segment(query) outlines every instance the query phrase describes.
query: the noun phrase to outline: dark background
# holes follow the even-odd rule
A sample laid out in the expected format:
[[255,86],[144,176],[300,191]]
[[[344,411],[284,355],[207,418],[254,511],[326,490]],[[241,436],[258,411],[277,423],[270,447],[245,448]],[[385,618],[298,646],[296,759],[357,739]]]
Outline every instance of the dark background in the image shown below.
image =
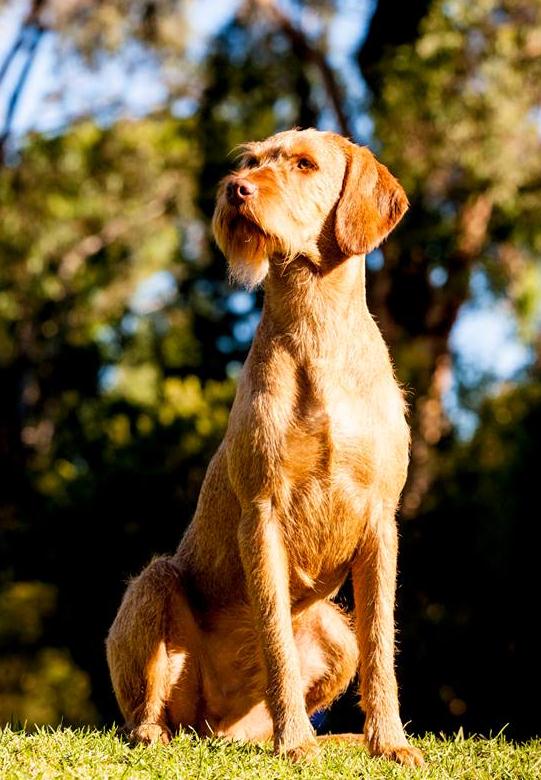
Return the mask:
[[[0,3],[0,135],[0,722],[108,724],[118,716],[106,670],[103,642],[127,580],[158,552],[172,551],[191,516],[205,468],[224,431],[238,373],[257,323],[262,296],[231,290],[224,263],[209,236],[215,184],[232,164],[228,153],[236,144],[294,126],[332,128],[370,146],[403,182],[412,204],[408,215],[386,244],[367,259],[370,305],[381,327],[408,395],[413,436],[411,470],[400,513],[399,674],[403,717],[412,732],[505,732],[519,739],[539,733],[539,464],[541,429],[540,249],[541,244],[541,6],[523,1],[321,2],[189,3],[164,1]],[[348,731],[361,722],[351,691],[330,712],[327,726]]]

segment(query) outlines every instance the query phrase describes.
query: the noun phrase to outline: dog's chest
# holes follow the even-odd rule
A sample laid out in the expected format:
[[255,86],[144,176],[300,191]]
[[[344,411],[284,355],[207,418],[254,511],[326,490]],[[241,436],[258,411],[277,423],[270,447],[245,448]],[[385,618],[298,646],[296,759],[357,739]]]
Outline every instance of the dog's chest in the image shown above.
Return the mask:
[[360,389],[357,394],[335,382],[328,395],[321,393],[307,397],[299,415],[289,427],[285,443],[276,499],[281,513],[293,565],[293,581],[297,580],[302,592],[302,583],[317,582],[324,590],[333,589],[336,575],[353,557],[372,505],[389,497],[392,504],[398,496],[407,464],[408,439],[401,396],[397,386],[381,387],[377,395],[369,396]]
[[363,490],[372,484],[380,472],[386,470],[386,461],[394,459],[393,448],[396,432],[404,428],[403,404],[397,387],[382,387],[369,394],[365,388],[348,385],[344,386],[330,379],[315,390],[311,388],[306,393],[287,429],[283,446],[283,460],[284,472],[290,482],[299,487],[307,480],[316,479],[330,487],[331,483],[338,490],[346,478]]

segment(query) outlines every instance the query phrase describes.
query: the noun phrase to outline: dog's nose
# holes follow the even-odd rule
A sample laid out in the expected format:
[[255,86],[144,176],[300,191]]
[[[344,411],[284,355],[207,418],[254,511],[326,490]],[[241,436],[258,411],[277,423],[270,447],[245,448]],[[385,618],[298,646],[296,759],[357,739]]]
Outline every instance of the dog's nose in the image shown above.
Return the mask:
[[257,185],[246,179],[237,179],[227,184],[226,191],[227,200],[234,205],[239,205],[251,197],[253,197],[257,191]]

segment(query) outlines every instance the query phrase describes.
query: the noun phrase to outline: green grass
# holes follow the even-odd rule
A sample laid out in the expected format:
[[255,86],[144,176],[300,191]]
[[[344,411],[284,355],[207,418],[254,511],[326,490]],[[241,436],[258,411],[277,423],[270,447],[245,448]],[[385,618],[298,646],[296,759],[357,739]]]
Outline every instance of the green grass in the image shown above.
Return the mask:
[[287,760],[275,758],[268,749],[252,745],[227,743],[220,739],[202,740],[190,735],[180,735],[168,746],[130,748],[113,730],[107,732],[65,729],[42,729],[32,735],[9,729],[0,730],[0,779],[5,780],[73,778],[104,780],[139,778],[177,780],[241,780],[252,778],[259,780],[330,780],[408,778],[483,780],[539,780],[541,776],[541,739],[518,745],[507,740],[502,735],[489,739],[477,738],[465,739],[460,736],[449,739],[429,735],[422,739],[411,740],[426,753],[427,767],[420,769],[405,769],[381,759],[370,759],[363,749],[326,744],[319,759],[308,765],[294,765]]

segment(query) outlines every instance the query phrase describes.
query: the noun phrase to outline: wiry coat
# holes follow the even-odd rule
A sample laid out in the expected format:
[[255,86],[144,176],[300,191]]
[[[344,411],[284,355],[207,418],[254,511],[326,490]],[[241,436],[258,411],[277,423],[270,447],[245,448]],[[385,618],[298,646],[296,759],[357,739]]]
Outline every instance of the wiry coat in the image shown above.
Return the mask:
[[[215,237],[229,261],[232,274],[249,286],[265,280],[265,301],[261,320],[239,382],[226,436],[209,466],[194,517],[174,557],[156,560],[130,585],[108,638],[108,658],[117,697],[135,740],[155,741],[184,726],[237,738],[264,739],[274,735],[275,749],[295,758],[312,752],[316,743],[307,715],[328,705],[348,684],[360,662],[361,700],[366,713],[365,736],[370,752],[413,765],[423,762],[419,752],[408,745],[400,722],[394,667],[394,606],[397,544],[395,511],[407,472],[409,437],[402,394],[395,380],[387,349],[365,303],[364,254],[383,240],[405,211],[408,202],[397,180],[367,151],[333,134],[310,130],[285,132],[244,148],[240,170],[225,179],[220,188],[214,220]],[[356,619],[355,632],[331,598],[351,569],[353,576]]]

